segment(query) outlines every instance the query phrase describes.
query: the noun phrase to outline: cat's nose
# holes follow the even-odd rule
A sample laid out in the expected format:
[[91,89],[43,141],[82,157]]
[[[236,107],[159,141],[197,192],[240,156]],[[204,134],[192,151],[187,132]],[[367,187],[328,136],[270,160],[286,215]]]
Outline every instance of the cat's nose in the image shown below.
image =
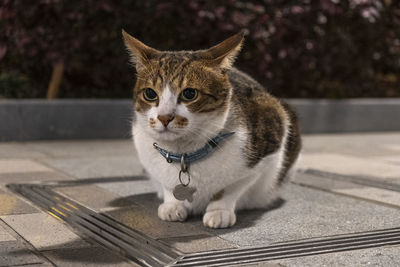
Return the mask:
[[158,117],[157,117],[164,126],[167,127],[167,126],[174,118],[174,114],[168,114],[166,115],[158,115]]

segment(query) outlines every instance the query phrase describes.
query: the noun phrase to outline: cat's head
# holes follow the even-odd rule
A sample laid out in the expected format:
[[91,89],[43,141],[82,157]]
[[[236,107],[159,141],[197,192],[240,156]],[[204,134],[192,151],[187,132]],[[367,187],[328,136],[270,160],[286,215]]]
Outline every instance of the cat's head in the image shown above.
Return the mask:
[[229,108],[232,88],[227,73],[240,49],[243,39],[243,33],[239,33],[231,37],[207,50],[169,52],[171,51],[159,51],[144,44],[127,33],[123,31],[124,42],[131,56],[131,62],[135,65],[137,72],[137,79],[134,89],[135,124],[140,127],[157,140],[172,141],[189,136],[203,136],[207,138],[213,137],[224,125]]

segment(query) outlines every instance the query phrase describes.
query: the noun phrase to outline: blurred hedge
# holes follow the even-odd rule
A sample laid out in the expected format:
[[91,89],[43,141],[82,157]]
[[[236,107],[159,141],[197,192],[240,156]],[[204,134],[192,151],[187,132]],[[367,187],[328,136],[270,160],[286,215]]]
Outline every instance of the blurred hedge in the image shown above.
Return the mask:
[[288,1],[280,0],[246,1],[224,0],[182,1],[176,0],[164,1],[148,0],[144,1],[126,0],[119,1],[99,0],[70,1],[64,0],[1,0],[0,13],[0,97],[20,98],[45,97],[53,65],[62,62],[65,66],[64,78],[61,86],[60,97],[130,97],[134,79],[134,70],[128,66],[128,60],[121,38],[121,27],[139,39],[156,48],[165,50],[196,49],[209,47],[242,29],[246,29],[247,33],[245,45],[236,65],[258,79],[277,95],[287,97],[322,97],[333,98],[356,97],[400,97],[400,1],[382,0],[318,0]]

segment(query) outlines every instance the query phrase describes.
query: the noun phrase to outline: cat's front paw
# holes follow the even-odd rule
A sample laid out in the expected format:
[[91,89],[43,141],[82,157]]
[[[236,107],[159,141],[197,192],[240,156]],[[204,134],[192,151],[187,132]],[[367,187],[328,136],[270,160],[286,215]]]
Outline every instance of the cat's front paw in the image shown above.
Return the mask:
[[207,211],[203,217],[203,224],[208,227],[211,228],[225,228],[230,227],[234,225],[236,221],[236,216],[234,212],[234,211],[222,209],[218,209],[218,210]]
[[186,209],[182,203],[176,202],[168,202],[161,204],[158,209],[158,214],[159,218],[165,221],[185,221],[188,215],[187,209]]

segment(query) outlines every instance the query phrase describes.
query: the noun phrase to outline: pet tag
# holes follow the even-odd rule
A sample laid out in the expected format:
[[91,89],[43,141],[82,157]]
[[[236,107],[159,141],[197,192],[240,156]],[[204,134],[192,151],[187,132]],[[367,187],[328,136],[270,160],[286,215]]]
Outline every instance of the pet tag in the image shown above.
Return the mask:
[[182,184],[177,184],[173,190],[173,194],[176,199],[182,201],[187,200],[190,202],[194,201],[193,200],[193,195],[196,191],[196,189],[192,187],[186,186]]

